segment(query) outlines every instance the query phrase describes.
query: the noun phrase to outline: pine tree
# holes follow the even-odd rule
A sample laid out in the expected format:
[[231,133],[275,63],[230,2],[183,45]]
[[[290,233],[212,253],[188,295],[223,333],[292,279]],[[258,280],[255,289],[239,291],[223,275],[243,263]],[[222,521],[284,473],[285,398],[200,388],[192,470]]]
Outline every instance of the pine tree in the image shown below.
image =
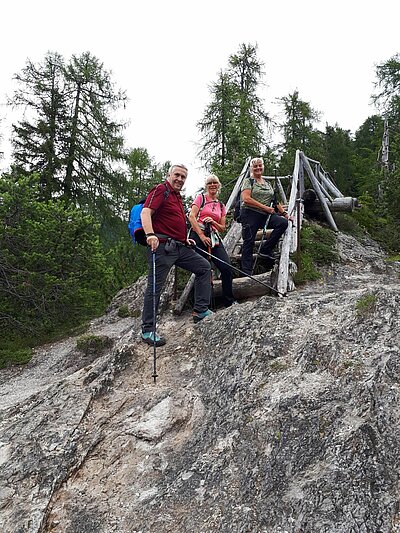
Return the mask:
[[283,108],[284,118],[284,122],[280,127],[282,131],[284,139],[279,148],[282,153],[280,161],[280,173],[288,173],[292,172],[295,155],[297,149],[301,150],[309,157],[322,162],[324,153],[323,148],[323,137],[321,133],[315,129],[315,124],[319,119],[320,113],[313,109],[309,103],[300,99],[298,91],[294,91],[293,93],[281,98],[280,102]]
[[383,119],[378,115],[368,117],[355,133],[353,145],[354,153],[353,170],[354,168],[354,176],[356,183],[356,195],[358,196],[367,193],[378,200],[379,184],[381,180],[381,174],[378,159],[381,145],[383,130]]
[[122,131],[125,125],[115,120],[114,113],[126,100],[126,96],[120,91],[115,92],[110,76],[98,59],[87,52],[78,57],[74,55],[65,70],[65,78],[72,107],[65,133],[65,145],[66,163],[63,187],[63,198],[74,199],[80,205],[88,204],[104,211],[111,202],[116,207],[126,195],[126,182],[122,170],[117,168],[118,162],[122,163],[124,156]]
[[384,212],[386,212],[391,235],[390,246],[392,250],[399,251],[400,233],[400,149],[400,54],[396,54],[388,60],[377,66],[376,71],[377,80],[376,85],[378,92],[373,95],[373,99],[382,112],[383,118],[387,120],[389,136],[389,164],[387,168],[382,167],[381,172],[381,179],[379,187],[384,201]]
[[128,169],[128,178],[129,196],[130,204],[135,203],[145,196],[153,186],[163,181],[164,180],[170,165],[168,163],[161,167],[154,163],[154,158],[151,158],[146,148],[137,148],[130,150],[126,156],[126,161]]
[[354,144],[349,131],[341,129],[337,124],[333,126],[326,125],[325,138],[325,152],[324,169],[330,173],[331,177],[335,181],[338,188],[345,196],[356,196],[357,192],[357,186],[354,165]]
[[201,158],[205,161],[209,168],[219,166],[224,167],[229,160],[228,151],[229,140],[231,131],[234,130],[236,99],[236,91],[227,74],[220,72],[218,81],[212,84],[210,90],[212,97],[212,101],[207,107],[202,120],[198,122],[198,127],[203,136],[203,144],[200,151]]
[[257,94],[263,77],[263,65],[257,57],[257,46],[241,44],[237,54],[230,56],[227,69],[220,72],[218,81],[211,85],[211,101],[197,125],[202,135],[202,147],[198,153],[209,169],[218,174],[221,180],[226,182],[239,173],[247,156],[261,155],[267,151],[266,135],[265,131],[269,119]]
[[32,338],[37,338],[66,326],[76,325],[103,310],[111,295],[112,286],[112,272],[106,264],[106,258],[99,241],[97,229],[93,217],[61,200],[42,201],[37,176],[12,177],[4,176],[0,178],[0,282],[0,337],[27,335]]
[[20,87],[15,93],[11,105],[25,109],[24,119],[18,124],[13,124],[13,154],[16,174],[23,174],[28,175],[34,172],[39,173],[42,198],[47,200],[59,194],[62,188],[62,170],[65,160],[62,150],[63,134],[63,128],[68,119],[68,101],[63,73],[64,66],[62,57],[55,53],[48,53],[42,63],[35,65],[28,60],[25,69],[14,77]]
[[22,73],[16,76],[20,86],[11,101],[12,105],[26,109],[24,119],[14,127],[13,143],[16,172],[28,174],[34,171],[39,173],[43,199],[62,198],[95,213],[110,216],[118,214],[121,199],[126,198],[126,179],[119,165],[124,160],[122,131],[125,125],[115,119],[115,114],[126,99],[125,93],[115,90],[109,74],[97,58],[87,52],[79,56],[73,56],[67,65],[59,54],[51,53],[46,56],[44,62],[36,65],[29,61]]

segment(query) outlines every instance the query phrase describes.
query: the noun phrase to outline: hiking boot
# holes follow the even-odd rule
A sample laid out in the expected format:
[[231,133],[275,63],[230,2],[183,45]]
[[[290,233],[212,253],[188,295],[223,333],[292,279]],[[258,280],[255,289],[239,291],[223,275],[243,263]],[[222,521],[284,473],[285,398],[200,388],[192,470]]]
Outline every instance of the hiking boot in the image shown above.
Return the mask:
[[207,311],[202,312],[198,312],[194,311],[192,314],[194,323],[197,323],[206,317],[211,315],[214,314],[210,309],[205,310]]
[[239,302],[235,300],[231,301],[230,301],[226,303],[225,302],[225,307],[228,308],[232,306],[239,305]]
[[153,332],[142,332],[141,337],[142,340],[146,343],[150,345],[154,345],[154,343],[156,347],[162,346],[166,344],[166,342],[165,338],[160,336],[157,333],[155,336],[155,343],[154,340],[154,336]]

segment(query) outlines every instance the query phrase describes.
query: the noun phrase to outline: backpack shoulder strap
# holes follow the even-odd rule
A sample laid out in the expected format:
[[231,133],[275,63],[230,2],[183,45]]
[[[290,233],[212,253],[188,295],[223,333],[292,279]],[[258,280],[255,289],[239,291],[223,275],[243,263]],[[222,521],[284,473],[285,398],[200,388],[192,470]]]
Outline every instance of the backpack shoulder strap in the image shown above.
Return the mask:
[[166,200],[168,198],[170,191],[168,186],[166,182],[164,182],[165,191],[164,192],[164,200]]

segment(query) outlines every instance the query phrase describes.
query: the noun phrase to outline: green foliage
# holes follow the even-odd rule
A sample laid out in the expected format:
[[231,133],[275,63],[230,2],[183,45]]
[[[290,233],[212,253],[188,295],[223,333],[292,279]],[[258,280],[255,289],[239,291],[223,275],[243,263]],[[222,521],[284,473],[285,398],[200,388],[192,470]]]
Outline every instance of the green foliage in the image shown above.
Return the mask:
[[342,213],[335,213],[335,221],[338,228],[341,232],[346,233],[355,237],[361,238],[365,235],[365,231],[363,229],[357,221],[352,214]]
[[373,97],[374,103],[381,107],[388,114],[398,113],[398,98],[400,95],[400,55],[398,52],[390,59],[376,66],[376,74],[377,78],[376,87],[378,91]]
[[301,284],[307,281],[312,281],[320,279],[321,275],[318,270],[318,266],[328,265],[338,261],[338,255],[336,249],[336,234],[331,230],[315,224],[309,225],[304,225],[301,231],[300,246],[300,267],[298,271],[295,275],[295,283]]
[[315,281],[321,278],[321,275],[316,268],[314,264],[313,259],[310,253],[303,250],[300,254],[300,267],[294,276],[294,280],[296,285],[300,285],[305,283],[308,281]]
[[0,178],[0,318],[3,336],[28,336],[33,339],[53,334],[58,329],[72,327],[103,311],[111,295],[111,270],[107,264],[93,219],[82,211],[71,207],[62,201],[41,202],[36,199],[40,196],[38,179],[34,177],[26,177],[15,180]]
[[142,148],[136,148],[129,151],[126,156],[126,161],[128,169],[129,206],[130,207],[145,197],[152,187],[165,180],[168,171],[171,164],[167,162],[162,165],[156,165],[146,149]]
[[399,250],[399,240],[400,236],[398,226],[394,224],[390,224],[387,217],[383,216],[379,208],[380,204],[370,195],[366,193],[358,198],[362,206],[362,207],[353,213],[352,216],[368,234],[382,246],[387,252],[395,252]]
[[113,270],[113,276],[112,289],[114,293],[122,288],[132,284],[147,271],[147,264],[146,247],[136,244],[134,245],[129,235],[124,235],[119,237],[114,246],[108,250],[106,257],[107,265]]
[[0,338],[0,368],[4,368],[10,365],[14,365],[25,364],[31,360],[33,353],[31,348],[24,345],[24,342],[18,339],[11,340],[9,339],[5,339],[1,333]]
[[333,127],[327,125],[325,135],[325,165],[326,171],[333,177],[333,181],[344,196],[355,196],[356,192],[356,184],[354,178],[354,156],[353,158],[354,150],[353,142],[350,136],[350,132],[342,129],[337,126]]
[[76,345],[78,350],[83,352],[86,356],[89,355],[100,353],[105,350],[112,347],[113,341],[110,337],[106,336],[87,335],[79,338]]
[[313,109],[309,103],[301,100],[298,91],[294,91],[294,93],[279,99],[282,106],[285,118],[284,122],[280,127],[283,134],[284,140],[279,147],[281,154],[279,165],[281,174],[288,174],[292,173],[296,150],[302,150],[306,155],[311,153],[314,159],[322,160],[323,151],[323,137],[318,131],[314,129],[314,124],[319,120],[319,113]]
[[128,305],[123,305],[119,307],[117,315],[121,318],[127,318],[131,316],[131,313],[129,309]]
[[28,118],[13,126],[14,131],[13,140],[16,175],[36,173],[40,176],[41,199],[47,200],[61,197],[77,205],[84,206],[93,213],[105,215],[119,214],[126,198],[127,186],[125,175],[116,165],[124,160],[122,131],[125,125],[116,120],[115,113],[126,100],[125,93],[115,90],[109,74],[104,68],[100,61],[86,51],[80,56],[73,55],[67,64],[59,54],[48,53],[42,63],[34,64],[28,60],[25,69],[15,77],[19,85],[10,103],[15,107],[29,111]]
[[238,53],[230,56],[228,67],[224,72],[220,72],[218,80],[211,87],[211,102],[207,107],[202,118],[197,125],[202,135],[202,146],[199,152],[200,157],[211,171],[218,175],[223,184],[231,180],[233,176],[238,176],[248,155],[257,155],[264,154],[267,150],[265,134],[265,127],[269,124],[269,119],[257,94],[263,75],[263,65],[257,57],[257,46],[241,44]]
[[359,299],[356,303],[355,308],[356,306],[356,312],[359,317],[364,317],[371,314],[375,311],[377,300],[377,296],[374,294],[366,294]]
[[376,115],[368,118],[356,132],[353,144],[354,152],[352,161],[353,177],[355,184],[355,193],[358,195],[367,194],[373,197],[378,197],[379,189],[379,185],[382,177],[379,165],[378,166],[377,159],[381,146],[383,131],[383,119]]

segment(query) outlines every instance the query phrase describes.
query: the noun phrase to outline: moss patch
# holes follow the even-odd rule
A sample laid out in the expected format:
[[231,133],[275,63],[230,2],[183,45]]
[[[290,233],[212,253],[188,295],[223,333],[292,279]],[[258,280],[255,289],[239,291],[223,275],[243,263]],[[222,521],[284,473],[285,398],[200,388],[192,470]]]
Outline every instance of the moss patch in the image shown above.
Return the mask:
[[102,336],[88,335],[80,337],[77,341],[77,349],[82,352],[86,355],[90,355],[98,353],[103,351],[109,348],[113,345],[113,340],[106,336]]

